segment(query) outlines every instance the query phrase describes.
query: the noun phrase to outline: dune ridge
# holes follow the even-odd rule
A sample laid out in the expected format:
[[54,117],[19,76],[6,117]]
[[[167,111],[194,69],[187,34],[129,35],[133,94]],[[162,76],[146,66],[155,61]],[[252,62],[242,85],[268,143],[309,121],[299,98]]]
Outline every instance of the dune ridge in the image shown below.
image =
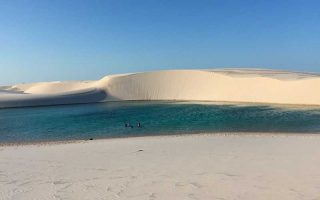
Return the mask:
[[320,105],[320,95],[318,92],[320,88],[320,75],[316,74],[269,70],[255,69],[218,69],[214,70],[170,70],[150,72],[113,75],[108,76],[96,81],[89,81],[43,82],[0,87],[0,108],[13,107],[84,103],[112,101],[139,100],[171,100],[204,101],[239,102],[252,103],[287,104],[306,105]]

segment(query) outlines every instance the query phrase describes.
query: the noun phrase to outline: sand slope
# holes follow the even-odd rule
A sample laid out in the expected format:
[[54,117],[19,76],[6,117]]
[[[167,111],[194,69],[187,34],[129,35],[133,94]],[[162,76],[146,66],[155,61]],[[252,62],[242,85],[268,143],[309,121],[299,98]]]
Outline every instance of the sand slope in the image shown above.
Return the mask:
[[49,82],[26,84],[22,84],[0,88],[0,107],[13,107],[64,104],[95,102],[122,100],[185,100],[208,101],[244,102],[261,103],[296,104],[316,105],[320,105],[320,76],[317,74],[298,73],[279,71],[252,69],[223,69],[221,70],[172,70],[107,76],[97,81]]
[[14,146],[0,147],[0,199],[9,200],[34,200],[77,199],[136,200],[179,200],[186,199],[217,200],[308,200],[320,198],[320,158],[320,137],[316,135],[291,135],[287,136],[267,135],[254,136],[250,135],[234,136],[212,135],[188,135],[190,136],[152,137],[100,140],[68,144]]

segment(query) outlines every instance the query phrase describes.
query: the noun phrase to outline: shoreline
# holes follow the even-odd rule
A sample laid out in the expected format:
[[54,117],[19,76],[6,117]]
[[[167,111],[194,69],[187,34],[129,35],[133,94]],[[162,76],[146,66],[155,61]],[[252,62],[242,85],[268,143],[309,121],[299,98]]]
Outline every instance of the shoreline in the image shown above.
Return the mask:
[[127,140],[141,138],[165,138],[188,137],[208,137],[212,136],[219,137],[320,137],[320,132],[310,132],[305,133],[301,132],[294,133],[296,132],[219,132],[215,133],[198,133],[176,134],[149,135],[126,136],[120,137],[107,137],[88,139],[80,139],[64,140],[42,141],[18,142],[14,142],[4,143],[0,142],[0,147],[7,147],[30,146],[47,146],[54,145],[75,144],[81,144],[88,143],[96,141],[102,141],[123,140]]
[[84,105],[91,104],[95,104],[118,103],[146,103],[144,102],[151,103],[165,103],[188,104],[219,105],[243,106],[266,106],[284,108],[291,108],[320,109],[320,104],[301,104],[279,103],[258,102],[242,101],[224,101],[206,100],[202,100],[178,99],[180,100],[174,99],[145,100],[141,99],[143,100],[111,100],[95,102],[75,103],[60,104],[44,105],[21,106],[7,107],[0,107],[0,110],[13,109],[35,108],[48,107],[71,106]]

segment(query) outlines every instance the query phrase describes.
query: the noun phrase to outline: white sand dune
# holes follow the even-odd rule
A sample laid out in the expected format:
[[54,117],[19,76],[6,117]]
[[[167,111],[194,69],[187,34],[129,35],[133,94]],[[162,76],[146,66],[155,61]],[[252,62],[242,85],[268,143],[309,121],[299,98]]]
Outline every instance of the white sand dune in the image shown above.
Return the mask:
[[96,102],[131,100],[182,100],[236,102],[257,103],[289,104],[320,105],[320,75],[316,74],[300,73],[281,71],[254,69],[218,69],[216,70],[172,70],[130,74],[124,74],[107,76],[97,81],[45,82],[40,83],[22,84],[6,87],[0,87],[0,107],[11,107],[28,106],[49,105]]
[[12,146],[0,146],[0,199],[7,200],[34,200],[77,199],[144,200],[175,200],[179,199],[224,200],[269,200],[273,199],[282,200],[308,200],[320,198],[320,158],[320,137],[316,135],[263,135],[210,135],[168,136],[99,140],[65,144]]

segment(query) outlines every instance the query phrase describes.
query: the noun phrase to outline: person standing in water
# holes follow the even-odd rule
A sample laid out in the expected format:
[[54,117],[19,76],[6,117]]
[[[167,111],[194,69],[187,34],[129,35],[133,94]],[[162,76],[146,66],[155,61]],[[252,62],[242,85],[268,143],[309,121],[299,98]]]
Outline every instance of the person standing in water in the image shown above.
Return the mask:
[[125,127],[128,128],[128,127],[133,128],[133,127],[134,126],[129,123],[125,123]]

